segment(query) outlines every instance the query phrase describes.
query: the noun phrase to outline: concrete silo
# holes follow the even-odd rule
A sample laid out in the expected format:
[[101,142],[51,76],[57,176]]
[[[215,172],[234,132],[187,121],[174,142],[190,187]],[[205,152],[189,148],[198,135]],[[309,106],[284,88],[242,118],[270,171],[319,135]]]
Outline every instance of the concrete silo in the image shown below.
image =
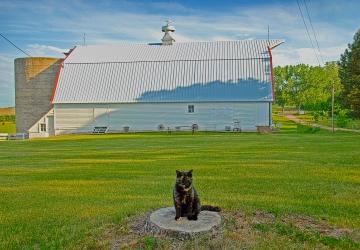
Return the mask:
[[57,58],[39,57],[29,57],[25,58],[19,58],[15,59],[15,96],[16,118],[16,133],[28,133],[30,137],[38,137],[47,136],[53,134],[54,128],[54,118],[52,108],[51,99],[54,88],[54,84],[57,76],[62,59]]

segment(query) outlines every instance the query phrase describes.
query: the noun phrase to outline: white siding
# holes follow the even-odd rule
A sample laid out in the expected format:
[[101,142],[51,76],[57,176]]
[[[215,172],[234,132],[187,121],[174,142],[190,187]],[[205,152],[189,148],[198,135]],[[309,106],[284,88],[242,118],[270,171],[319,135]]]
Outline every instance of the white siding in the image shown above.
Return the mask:
[[[174,130],[176,126],[190,126],[193,124],[198,124],[200,130],[221,131],[225,130],[225,126],[231,126],[233,129],[235,121],[239,121],[241,129],[245,131],[255,131],[257,125],[270,126],[269,108],[270,102],[214,102],[210,103],[162,103],[102,104],[55,104],[55,128],[56,134],[66,133],[91,132],[94,126],[108,126],[110,131],[123,131],[123,127],[129,126],[131,131],[154,131],[158,130],[158,126],[161,124]],[[188,113],[188,105],[195,105],[195,113]]]

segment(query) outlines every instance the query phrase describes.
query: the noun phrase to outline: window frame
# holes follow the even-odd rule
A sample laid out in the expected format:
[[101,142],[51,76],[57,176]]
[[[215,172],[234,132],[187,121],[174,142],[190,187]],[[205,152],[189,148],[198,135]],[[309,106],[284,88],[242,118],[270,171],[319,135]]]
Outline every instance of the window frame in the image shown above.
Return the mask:
[[195,112],[195,105],[193,104],[188,104],[187,113],[190,114],[194,114]]
[[47,132],[47,128],[46,123],[40,123],[39,125],[40,129],[39,127],[40,131],[41,132]]

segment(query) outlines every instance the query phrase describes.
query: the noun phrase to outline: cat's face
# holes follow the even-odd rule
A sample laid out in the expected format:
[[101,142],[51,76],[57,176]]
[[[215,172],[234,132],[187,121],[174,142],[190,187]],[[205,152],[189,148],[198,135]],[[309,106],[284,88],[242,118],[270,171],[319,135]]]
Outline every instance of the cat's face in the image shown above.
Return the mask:
[[180,187],[184,189],[191,187],[192,183],[192,171],[194,170],[186,171],[182,171],[176,170],[177,177],[176,178],[176,184]]

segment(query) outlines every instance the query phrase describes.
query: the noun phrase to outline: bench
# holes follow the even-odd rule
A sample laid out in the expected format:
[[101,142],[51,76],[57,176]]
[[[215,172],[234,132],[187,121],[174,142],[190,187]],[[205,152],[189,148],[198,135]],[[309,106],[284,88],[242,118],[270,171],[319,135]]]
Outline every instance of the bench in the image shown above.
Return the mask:
[[96,134],[104,134],[108,131],[108,127],[104,126],[97,126],[99,127],[94,127],[93,132],[91,133]]
[[28,135],[29,134],[23,133],[17,133],[15,134],[11,134],[8,136],[8,140],[24,140],[29,138]]

